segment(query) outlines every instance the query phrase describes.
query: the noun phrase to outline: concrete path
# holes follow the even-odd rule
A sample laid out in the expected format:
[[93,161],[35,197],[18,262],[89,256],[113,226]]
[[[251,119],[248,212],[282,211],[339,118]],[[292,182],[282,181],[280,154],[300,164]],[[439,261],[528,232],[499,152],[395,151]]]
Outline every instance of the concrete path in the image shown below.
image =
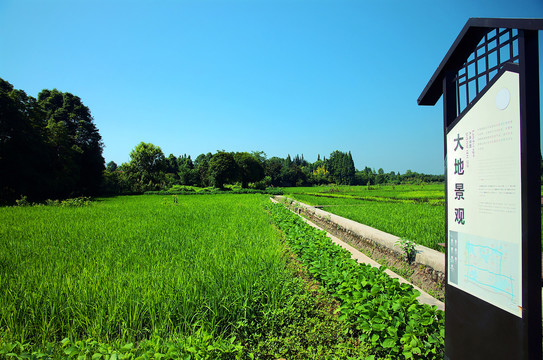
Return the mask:
[[[346,249],[352,254],[351,257],[360,263],[368,264],[374,267],[380,267],[381,265],[353,247],[347,244],[331,234],[327,233],[327,236],[336,244]],[[442,310],[446,309],[444,303],[434,298],[424,291],[418,287],[411,284],[411,285],[422,294],[418,298],[419,302],[423,304],[435,305],[438,309]],[[408,281],[390,270],[388,269],[384,271],[388,275],[393,278],[397,278],[400,283],[405,283],[410,284]],[[318,229],[324,230],[310,221],[300,216],[303,220],[311,226]],[[275,199],[271,198],[272,202],[278,203]]]
[[[400,238],[385,232],[343,217],[331,213],[295,200],[282,196],[276,196],[277,199],[287,199],[293,201],[297,207],[300,207],[310,211],[319,217],[327,219],[334,223],[351,232],[376,243],[388,249],[392,252],[397,253],[398,256],[402,256],[400,247],[395,245]],[[445,254],[421,245],[415,245],[416,257],[415,262],[429,267],[444,274],[445,272]]]

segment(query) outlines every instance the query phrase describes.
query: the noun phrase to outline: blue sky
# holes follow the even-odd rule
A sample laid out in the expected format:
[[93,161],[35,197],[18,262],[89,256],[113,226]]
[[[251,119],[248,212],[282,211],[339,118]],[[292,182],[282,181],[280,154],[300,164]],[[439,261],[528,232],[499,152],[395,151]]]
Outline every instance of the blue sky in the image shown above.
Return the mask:
[[315,161],[318,154],[327,156],[334,150],[351,151],[357,168],[370,167],[387,171],[414,171],[437,174],[443,172],[443,138],[441,101],[434,107],[418,107],[416,100],[469,17],[543,17],[543,1],[461,0],[304,1],[300,0],[280,1],[255,0],[191,1],[46,1],[0,0],[0,77],[35,97],[43,89],[55,88],[78,95],[90,109],[104,141],[104,158],[120,164],[129,160],[129,152],[141,141],[150,142],[161,147],[164,153],[196,155],[219,150],[236,151],[263,150],[269,157],[302,154],[308,161]]

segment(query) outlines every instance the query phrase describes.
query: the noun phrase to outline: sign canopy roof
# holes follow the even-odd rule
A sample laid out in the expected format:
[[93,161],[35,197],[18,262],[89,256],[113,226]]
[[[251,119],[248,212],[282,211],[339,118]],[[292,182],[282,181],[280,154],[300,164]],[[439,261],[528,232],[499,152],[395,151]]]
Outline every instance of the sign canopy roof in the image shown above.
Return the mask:
[[443,93],[443,79],[448,71],[457,72],[466,61],[469,56],[476,48],[485,35],[494,29],[499,28],[503,28],[525,30],[543,30],[543,19],[517,19],[495,18],[470,18],[465,25],[426,86],[417,101],[419,105],[435,105]]

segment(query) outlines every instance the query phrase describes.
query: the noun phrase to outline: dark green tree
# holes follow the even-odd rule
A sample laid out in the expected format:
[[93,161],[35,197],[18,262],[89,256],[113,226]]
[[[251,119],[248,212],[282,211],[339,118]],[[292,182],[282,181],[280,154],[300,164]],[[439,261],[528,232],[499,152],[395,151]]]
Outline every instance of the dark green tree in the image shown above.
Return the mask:
[[225,184],[229,182],[233,182],[237,180],[239,170],[235,160],[233,154],[228,152],[222,151],[215,153],[209,162],[209,169],[211,177],[213,181],[214,186],[219,188],[223,188]]
[[210,160],[214,156],[209,152],[206,154],[201,154],[195,159],[194,164],[197,174],[197,182],[198,186],[206,187],[211,186],[212,180],[209,165]]
[[167,188],[173,187],[172,186],[180,183],[180,179],[178,173],[178,165],[177,158],[175,155],[171,154],[165,159],[166,163],[165,178],[166,179],[165,183]]
[[128,178],[131,182],[134,191],[140,192],[152,190],[161,190],[165,185],[165,174],[168,164],[160,147],[150,143],[140,142],[130,153],[131,161],[122,168],[127,174]]
[[114,162],[109,162],[106,167],[103,173],[103,178],[100,191],[101,194],[108,195],[121,194],[130,190],[126,185],[121,167],[117,167]]
[[23,195],[28,196],[32,199],[39,199],[47,197],[53,180],[47,176],[48,165],[47,150],[44,133],[44,116],[39,106],[34,98],[26,95],[24,91],[14,89],[12,85],[0,78],[0,203],[10,203]]
[[355,179],[355,170],[354,163],[352,157],[350,153],[344,153],[340,151],[336,150],[330,154],[330,156],[327,162],[327,167],[330,173],[331,177],[336,184],[353,184]]
[[15,196],[27,195],[34,199],[57,198],[80,195],[95,195],[99,190],[104,168],[104,160],[102,154],[102,141],[89,110],[82,102],[80,98],[69,93],[63,93],[57,90],[43,90],[38,96],[37,100],[16,89],[10,84],[0,78],[0,169],[2,174],[0,182],[0,198],[9,201]]
[[264,151],[252,151],[251,154],[253,156],[259,160],[260,163],[264,165],[267,159],[267,155],[266,154]]
[[263,179],[265,175],[264,172],[264,168],[261,162],[254,156],[246,152],[239,152],[234,154],[234,159],[237,165],[238,173],[238,179],[241,183],[243,188],[247,188],[249,182],[257,182]]
[[79,97],[53,89],[41,91],[38,95],[38,103],[44,112],[46,124],[45,128],[47,140],[50,150],[49,154],[52,166],[51,170],[55,185],[55,194],[60,197],[88,194],[96,194],[100,186],[104,164],[102,139],[95,125],[89,109],[84,105]]
[[289,167],[292,163],[292,161],[290,155],[291,154],[288,154],[284,161],[284,166],[285,166]]
[[288,167],[283,167],[281,173],[281,186],[304,186],[307,182],[306,174],[305,174],[300,166],[294,164],[290,164],[292,165]]
[[175,174],[178,172],[178,162],[176,156],[172,154],[170,154],[166,160],[166,173],[170,173]]
[[108,162],[106,166],[106,170],[110,172],[116,171],[118,167],[116,163],[113,161],[109,161],[111,162]]
[[186,155],[177,157],[177,161],[178,173],[180,184],[193,186],[199,184],[198,173],[194,166],[191,157]]
[[282,169],[286,161],[278,157],[273,157],[265,161],[265,176],[269,176],[271,180],[271,184],[274,186],[280,186],[281,182],[281,175]]
[[348,157],[346,160],[346,164],[347,168],[346,173],[347,171],[347,176],[348,184],[354,184],[354,175],[355,177],[356,170],[352,156],[351,151],[348,152]]

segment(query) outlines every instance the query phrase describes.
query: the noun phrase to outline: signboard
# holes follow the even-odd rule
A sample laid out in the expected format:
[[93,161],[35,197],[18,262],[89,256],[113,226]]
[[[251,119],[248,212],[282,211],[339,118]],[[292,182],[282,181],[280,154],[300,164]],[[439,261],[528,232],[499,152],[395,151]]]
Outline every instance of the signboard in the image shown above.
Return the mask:
[[520,108],[519,97],[519,73],[506,70],[480,97],[446,134],[447,161],[448,267],[448,284],[485,301],[518,317],[522,317],[522,240]]
[[434,105],[443,97],[444,159],[446,179],[445,254],[446,273],[445,290],[445,360],[510,359],[529,360],[542,358],[542,288],[540,144],[539,31],[543,29],[543,19],[470,18],[461,31],[418,99],[419,105]]

